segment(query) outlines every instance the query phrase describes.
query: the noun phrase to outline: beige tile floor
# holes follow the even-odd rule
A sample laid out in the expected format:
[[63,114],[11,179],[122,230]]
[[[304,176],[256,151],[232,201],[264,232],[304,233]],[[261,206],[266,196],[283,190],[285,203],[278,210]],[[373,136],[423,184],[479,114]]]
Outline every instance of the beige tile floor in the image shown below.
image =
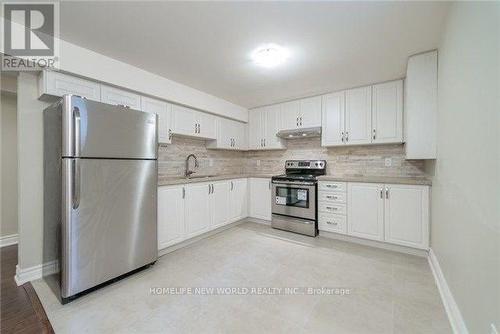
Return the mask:
[[[371,333],[452,333],[429,267],[426,259],[325,238],[311,238],[272,229],[268,226],[251,223],[245,223],[164,256],[151,268],[84,296],[64,306],[60,305],[43,281],[35,281],[34,286],[44,306],[56,333]],[[220,295],[180,294],[155,295],[150,292],[151,287],[170,288],[193,287],[276,287],[329,287],[349,289],[349,295],[278,295],[266,294]]]

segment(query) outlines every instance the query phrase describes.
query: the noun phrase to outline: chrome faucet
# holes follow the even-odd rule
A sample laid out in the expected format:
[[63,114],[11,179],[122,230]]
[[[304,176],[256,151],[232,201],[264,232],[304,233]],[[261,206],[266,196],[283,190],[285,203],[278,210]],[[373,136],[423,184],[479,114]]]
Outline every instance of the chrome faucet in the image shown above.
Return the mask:
[[185,166],[185,177],[190,177],[196,171],[191,171],[189,168],[189,162],[191,157],[195,158],[194,159],[194,167],[196,168],[199,166],[197,158],[194,154],[189,154],[186,159]]

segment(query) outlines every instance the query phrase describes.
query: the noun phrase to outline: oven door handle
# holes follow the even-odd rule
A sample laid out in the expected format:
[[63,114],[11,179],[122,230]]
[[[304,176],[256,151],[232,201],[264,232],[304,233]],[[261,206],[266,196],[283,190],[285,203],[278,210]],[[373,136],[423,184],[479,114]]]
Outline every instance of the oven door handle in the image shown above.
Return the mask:
[[272,183],[275,184],[293,185],[297,185],[312,186],[316,184],[312,182],[304,182],[286,181],[281,181],[273,180]]

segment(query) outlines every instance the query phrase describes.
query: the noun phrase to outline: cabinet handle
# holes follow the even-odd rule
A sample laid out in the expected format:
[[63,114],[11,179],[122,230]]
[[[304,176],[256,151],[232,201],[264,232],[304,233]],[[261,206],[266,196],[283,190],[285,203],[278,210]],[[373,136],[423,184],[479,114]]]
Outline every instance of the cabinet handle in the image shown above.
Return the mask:
[[344,137],[344,133],[342,130],[341,135],[341,140],[344,144],[345,138]]
[[168,137],[170,141],[172,138],[172,131],[170,128],[168,131]]
[[197,132],[197,125],[195,122],[195,129],[194,130],[196,134]]
[[209,184],[208,187],[208,194],[211,194],[211,184]]
[[327,206],[326,209],[336,211],[339,209],[335,207],[331,207]]
[[373,129],[373,137],[372,137],[374,141],[376,138],[376,129]]
[[198,133],[201,133],[201,124],[198,124]]
[[386,200],[387,199],[389,199],[389,190],[386,186],[385,191]]
[[345,135],[345,141],[348,142],[349,138],[348,132],[346,130]]
[[264,148],[266,145],[266,139],[264,137]]
[[298,128],[299,125],[299,118],[297,115],[296,120],[296,124]]
[[337,188],[337,185],[335,185],[327,184],[326,187],[329,188]]
[[302,126],[303,125],[302,118],[301,116],[300,118],[300,126]]
[[336,199],[339,197],[335,196],[327,195],[326,197],[329,199]]
[[182,199],[186,198],[185,197],[185,189],[183,186],[182,191]]
[[233,181],[231,181],[231,191],[233,191],[233,185],[234,187],[233,182]]
[[380,188],[380,198],[383,199],[383,190],[384,189]]
[[338,223],[337,222],[333,222],[327,221],[326,223],[330,225],[338,225]]

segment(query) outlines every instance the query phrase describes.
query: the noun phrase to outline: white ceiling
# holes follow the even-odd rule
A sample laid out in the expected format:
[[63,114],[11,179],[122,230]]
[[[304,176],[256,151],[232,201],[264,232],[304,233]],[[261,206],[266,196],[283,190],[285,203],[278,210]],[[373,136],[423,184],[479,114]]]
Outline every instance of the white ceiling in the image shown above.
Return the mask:
[[[225,99],[248,108],[380,81],[403,77],[405,72],[407,57],[412,54],[436,48],[440,38],[448,6],[445,2],[149,2],[106,2],[61,2],[61,38],[65,40]],[[292,55],[287,63],[275,69],[257,68],[249,58],[251,51],[261,44],[270,42],[276,43],[290,49]]]

